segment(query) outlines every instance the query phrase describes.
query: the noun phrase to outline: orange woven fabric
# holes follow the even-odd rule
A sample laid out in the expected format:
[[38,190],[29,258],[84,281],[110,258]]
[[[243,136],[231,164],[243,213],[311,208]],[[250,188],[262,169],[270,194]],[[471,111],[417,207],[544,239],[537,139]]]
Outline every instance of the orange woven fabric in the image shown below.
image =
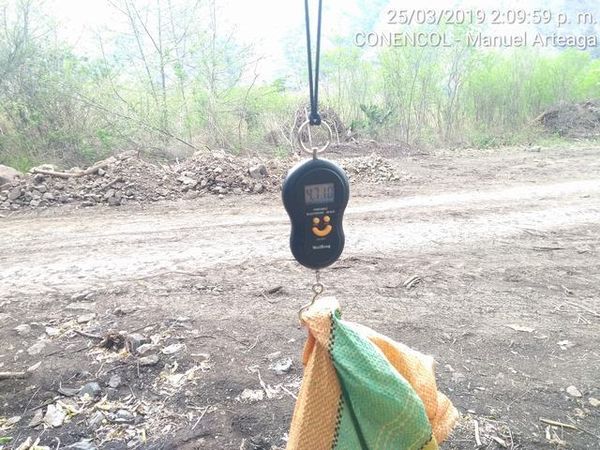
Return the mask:
[[[287,450],[324,450],[337,449],[358,450],[365,445],[371,450],[393,450],[386,447],[391,442],[412,442],[403,448],[393,447],[398,450],[434,450],[449,435],[459,414],[445,395],[438,392],[434,374],[433,359],[392,340],[366,327],[339,319],[339,306],[335,298],[321,298],[303,313],[302,319],[309,332],[304,351],[303,362],[305,367],[302,385],[295,408],[289,435]],[[395,402],[386,394],[388,386],[378,385],[382,372],[362,373],[362,367],[373,368],[381,367],[392,380],[405,387],[404,391],[398,390],[397,406],[398,416],[384,417],[378,409],[379,404],[388,412]],[[376,359],[379,365],[367,366],[353,365],[359,360],[369,362]],[[366,381],[362,384],[373,386],[356,386],[356,379]],[[403,410],[405,404],[411,404],[417,408]],[[386,395],[381,400],[388,403],[379,403],[377,395]],[[343,332],[352,339],[345,343]],[[355,433],[360,436],[361,445],[355,440]],[[362,358],[354,357],[357,351],[363,353]],[[357,343],[358,347],[350,347],[348,343]],[[350,381],[343,379],[350,376]],[[358,412],[353,411],[353,404]]]

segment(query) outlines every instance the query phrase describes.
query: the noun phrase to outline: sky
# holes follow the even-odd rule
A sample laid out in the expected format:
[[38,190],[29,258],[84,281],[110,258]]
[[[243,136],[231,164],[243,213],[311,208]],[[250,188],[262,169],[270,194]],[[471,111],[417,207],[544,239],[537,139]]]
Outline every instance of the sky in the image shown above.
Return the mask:
[[[273,76],[281,65],[285,64],[284,48],[283,43],[290,30],[300,30],[304,25],[304,0],[216,0],[220,10],[217,18],[234,31],[237,42],[253,45],[256,55],[263,57],[260,67],[263,77],[268,78]],[[92,56],[100,56],[97,36],[98,32],[106,28],[118,30],[121,16],[110,3],[110,0],[45,0],[52,14],[60,23],[60,37],[75,47],[77,53]],[[391,8],[403,9],[420,8],[450,9],[481,8],[499,8],[506,11],[517,8],[549,8],[558,13],[565,0],[389,0],[389,6],[380,8],[380,24],[385,22],[385,12]],[[323,0],[325,10],[324,21],[324,32],[326,36],[334,36],[350,29],[354,32],[374,30],[353,30],[351,24],[354,18],[360,18],[364,13],[358,5],[370,4],[368,0]],[[505,29],[495,26],[493,31],[502,33],[509,32]],[[316,12],[317,0],[309,0]]]

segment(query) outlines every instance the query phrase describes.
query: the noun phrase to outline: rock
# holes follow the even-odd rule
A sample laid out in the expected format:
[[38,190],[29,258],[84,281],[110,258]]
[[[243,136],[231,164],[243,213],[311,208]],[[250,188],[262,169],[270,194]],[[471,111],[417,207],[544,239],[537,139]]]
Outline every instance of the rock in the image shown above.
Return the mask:
[[253,186],[253,192],[256,193],[262,193],[264,191],[264,187],[263,184],[258,183]]
[[599,400],[595,398],[591,398],[590,397],[589,402],[591,406],[596,408],[600,407],[600,400]]
[[142,345],[137,348],[136,352],[137,354],[142,356],[147,354],[157,349],[157,345],[151,343],[147,343]]
[[249,168],[248,172],[251,177],[255,179],[260,179],[269,175],[266,166],[263,164],[259,164],[255,166],[250,168]]
[[30,421],[28,425],[30,428],[34,428],[38,426],[43,423],[44,419],[44,414],[42,410],[43,409],[38,409]]
[[279,375],[284,375],[290,372],[291,368],[292,368],[293,362],[291,358],[287,357],[282,359],[275,362],[275,363],[270,366],[270,369],[277,373]]
[[574,386],[569,386],[566,390],[567,393],[571,396],[576,398],[580,398],[582,397],[582,393]]
[[44,349],[46,345],[44,342],[40,341],[38,342],[37,342],[27,349],[27,353],[31,356],[39,355]]
[[213,192],[220,195],[220,196],[228,193],[229,191],[226,187],[220,186],[216,186],[213,190]]
[[7,429],[15,425],[21,421],[22,417],[20,416],[13,416],[5,421],[3,424],[3,428]]
[[35,174],[33,177],[33,183],[36,184],[40,184],[46,181],[46,176],[42,174]]
[[104,414],[100,411],[96,411],[90,418],[88,422],[88,426],[93,429],[96,429],[101,426],[105,418]]
[[86,395],[92,399],[93,399],[100,396],[102,392],[102,390],[100,386],[97,382],[90,382],[85,385],[81,388],[79,392],[79,396],[82,398],[86,396]]
[[162,349],[162,353],[166,355],[172,355],[180,352],[184,350],[185,348],[185,344],[179,344],[181,343],[177,344],[173,344]]
[[72,397],[76,395],[80,392],[80,389],[71,388],[63,387],[65,386],[60,386],[58,390],[59,393],[67,397]]
[[200,195],[197,191],[191,190],[185,194],[185,199],[192,200],[197,199]]
[[263,390],[257,390],[245,389],[237,398],[238,401],[243,402],[247,402],[254,403],[252,402],[263,401],[265,394]]
[[193,188],[197,186],[198,182],[198,181],[192,178],[185,176],[181,176],[183,177],[178,178],[178,181],[182,183],[184,185],[190,188]]
[[55,201],[55,198],[53,194],[49,192],[47,192],[42,195],[43,200],[45,200],[49,202],[51,202]]
[[562,350],[566,351],[567,350],[574,347],[576,344],[568,340],[562,340],[564,341],[559,341],[557,344],[561,349]]
[[14,329],[20,337],[21,336],[26,336],[30,334],[32,330],[30,325],[26,324],[21,324]]
[[150,339],[138,333],[133,333],[135,334],[127,335],[126,340],[126,347],[130,353],[135,354],[140,347],[145,344],[150,344]]
[[68,446],[66,447],[78,450],[97,450],[98,447],[95,445],[91,439],[85,439],[75,443]]
[[16,187],[9,191],[8,198],[8,200],[13,201],[17,200],[22,194],[22,191],[20,187]]
[[121,205],[121,201],[119,198],[115,197],[110,197],[108,200],[109,207],[110,206],[119,206]]
[[50,337],[54,337],[59,335],[60,334],[60,330],[58,328],[52,327],[46,327],[45,330],[46,334]]
[[458,383],[456,384],[464,382],[466,380],[466,376],[463,373],[459,372],[453,372],[452,374],[452,378],[453,382]]
[[152,355],[145,357],[140,358],[139,361],[140,366],[152,366],[158,364],[159,360],[159,356],[155,354],[156,355]]
[[56,428],[62,426],[65,420],[67,413],[59,403],[52,405],[54,404],[49,405],[43,420],[44,424],[50,427]]
[[99,170],[98,168],[98,173],[97,171],[98,176],[102,177],[106,175],[106,171],[100,168]]
[[112,375],[108,383],[108,386],[114,389],[116,389],[121,385],[122,381],[120,376],[118,375]]
[[135,422],[135,416],[129,411],[122,409],[118,410],[116,414],[112,417],[112,421],[116,423],[131,423]]
[[21,172],[11,167],[3,165],[0,165],[0,186],[5,184],[10,183],[18,177],[22,176]]
[[80,324],[84,324],[90,322],[95,319],[96,315],[95,313],[88,313],[90,314],[85,314],[78,317],[77,319],[77,323]]

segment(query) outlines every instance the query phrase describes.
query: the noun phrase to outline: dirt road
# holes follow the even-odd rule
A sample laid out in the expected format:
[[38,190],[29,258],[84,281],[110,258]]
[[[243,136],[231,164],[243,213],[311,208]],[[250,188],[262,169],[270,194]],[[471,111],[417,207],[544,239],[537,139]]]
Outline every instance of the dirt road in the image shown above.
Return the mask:
[[[195,206],[165,214],[159,209],[139,214],[102,211],[91,217],[36,218],[10,221],[3,227],[0,243],[4,255],[1,268],[4,276],[0,283],[0,295],[12,292],[35,293],[82,289],[108,283],[126,283],[131,279],[179,271],[209,270],[219,265],[230,264],[235,265],[259,259],[270,265],[270,261],[287,258],[289,252],[287,244],[289,225],[278,198],[270,197],[259,205],[253,204],[253,198],[243,200],[243,206],[220,208],[218,204]],[[368,256],[373,253],[389,256],[402,252],[414,253],[433,246],[455,246],[458,252],[486,241],[509,237],[529,228],[544,231],[567,229],[600,222],[600,177],[532,185],[523,184],[477,190],[461,190],[436,194],[393,198],[374,202],[359,196],[354,197],[347,214],[347,256]]]
[[[600,149],[554,149],[543,154],[523,152],[451,155],[447,154],[396,161],[414,179],[412,185],[356,185],[346,218],[347,246],[342,261],[323,275],[329,291],[342,301],[346,318],[362,322],[437,357],[440,385],[466,416],[447,448],[474,448],[474,421],[487,448],[550,448],[596,448],[600,443],[600,409],[589,402],[600,397],[600,163]],[[61,213],[10,216],[0,220],[0,312],[10,324],[1,332],[2,342],[15,342],[13,328],[21,322],[62,323],[77,313],[69,312],[73,294],[83,291],[95,293],[89,309],[97,314],[93,332],[136,329],[154,324],[157,330],[171,329],[164,322],[186,315],[195,334],[177,338],[187,343],[188,352],[178,364],[192,365],[196,354],[210,354],[210,368],[189,395],[174,396],[168,405],[177,411],[192,404],[206,409],[200,425],[191,430],[183,417],[167,431],[150,435],[155,448],[268,448],[281,445],[294,400],[286,395],[248,405],[235,400],[244,388],[260,389],[255,369],[259,366],[266,382],[297,388],[303,332],[295,323],[294,312],[306,299],[312,275],[292,262],[287,245],[288,223],[276,195],[257,197],[202,198],[196,201],[126,210],[102,208]],[[65,363],[69,346],[62,345],[77,336],[65,335],[63,342],[52,342],[57,351],[35,377],[35,383],[48,390],[84,368],[104,380],[106,368],[88,368],[83,354]],[[5,368],[36,361],[30,355],[10,356],[33,342],[19,338],[0,358]],[[283,378],[268,371],[269,355],[278,352],[294,360],[293,370]],[[143,375],[125,366],[120,370],[138,396],[158,372]],[[29,410],[15,382],[7,410]],[[546,428],[540,417],[575,425],[578,430]],[[575,385],[582,395],[575,398],[565,390]],[[36,434],[23,427],[19,437]],[[191,408],[192,424],[200,417]],[[63,437],[59,428],[49,434]]]

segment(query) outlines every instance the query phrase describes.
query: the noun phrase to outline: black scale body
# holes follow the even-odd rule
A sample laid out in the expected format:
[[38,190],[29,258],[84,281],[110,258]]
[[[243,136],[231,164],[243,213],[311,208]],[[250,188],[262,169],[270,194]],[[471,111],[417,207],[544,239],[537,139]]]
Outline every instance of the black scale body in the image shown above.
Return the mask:
[[349,200],[349,183],[345,172],[337,165],[331,161],[320,159],[312,159],[301,163],[290,170],[283,185],[282,191],[283,203],[291,221],[291,229],[290,246],[293,255],[299,263],[308,268],[319,269],[326,267],[334,263],[340,256],[344,248],[345,238],[343,227],[343,220],[344,212]]

